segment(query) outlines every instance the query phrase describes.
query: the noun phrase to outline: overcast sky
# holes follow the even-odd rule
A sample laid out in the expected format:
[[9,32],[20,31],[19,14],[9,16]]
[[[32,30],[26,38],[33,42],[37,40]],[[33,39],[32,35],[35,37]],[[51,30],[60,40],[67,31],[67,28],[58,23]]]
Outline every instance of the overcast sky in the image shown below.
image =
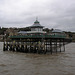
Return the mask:
[[47,27],[51,29],[51,28],[64,30],[67,31],[75,31],[75,0],[0,0],[0,26],[3,27],[24,27],[32,25],[36,19],[36,17],[38,17],[38,21],[39,19],[41,25],[45,26],[47,29]]

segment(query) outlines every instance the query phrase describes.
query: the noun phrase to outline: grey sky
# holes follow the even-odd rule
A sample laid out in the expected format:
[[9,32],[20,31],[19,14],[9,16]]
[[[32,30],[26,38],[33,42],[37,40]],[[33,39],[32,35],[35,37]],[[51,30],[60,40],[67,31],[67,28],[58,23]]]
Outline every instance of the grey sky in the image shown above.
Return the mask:
[[75,0],[0,0],[0,26],[3,27],[24,27],[32,25],[36,18],[37,16],[41,24],[42,25],[49,28],[59,29],[69,31],[75,31]]

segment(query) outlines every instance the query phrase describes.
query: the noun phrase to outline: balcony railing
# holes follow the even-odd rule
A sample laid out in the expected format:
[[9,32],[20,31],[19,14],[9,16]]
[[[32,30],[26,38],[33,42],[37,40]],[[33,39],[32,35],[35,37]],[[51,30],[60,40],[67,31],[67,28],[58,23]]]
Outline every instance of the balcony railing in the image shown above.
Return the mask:
[[11,36],[8,37],[12,38],[66,38],[66,36],[65,35],[61,35],[57,34],[58,35],[23,35]]

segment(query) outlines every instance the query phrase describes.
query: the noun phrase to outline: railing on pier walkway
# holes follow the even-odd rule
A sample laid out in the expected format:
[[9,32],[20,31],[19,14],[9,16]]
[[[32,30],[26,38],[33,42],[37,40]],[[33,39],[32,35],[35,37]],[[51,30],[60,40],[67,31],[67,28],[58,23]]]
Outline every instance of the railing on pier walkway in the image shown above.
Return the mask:
[[8,37],[12,38],[66,38],[66,36],[65,35],[61,35],[57,34],[59,35],[23,35],[11,36]]

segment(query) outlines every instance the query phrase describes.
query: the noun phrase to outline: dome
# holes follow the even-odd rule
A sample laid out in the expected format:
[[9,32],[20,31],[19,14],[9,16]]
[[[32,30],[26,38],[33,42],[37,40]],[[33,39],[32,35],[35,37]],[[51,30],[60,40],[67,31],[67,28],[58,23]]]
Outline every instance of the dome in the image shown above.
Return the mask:
[[37,20],[33,23],[39,23],[39,21]]
[[29,27],[34,28],[43,28],[43,26],[41,26],[39,21],[37,19],[32,26]]
[[33,25],[34,26],[41,26],[38,20],[36,20]]

